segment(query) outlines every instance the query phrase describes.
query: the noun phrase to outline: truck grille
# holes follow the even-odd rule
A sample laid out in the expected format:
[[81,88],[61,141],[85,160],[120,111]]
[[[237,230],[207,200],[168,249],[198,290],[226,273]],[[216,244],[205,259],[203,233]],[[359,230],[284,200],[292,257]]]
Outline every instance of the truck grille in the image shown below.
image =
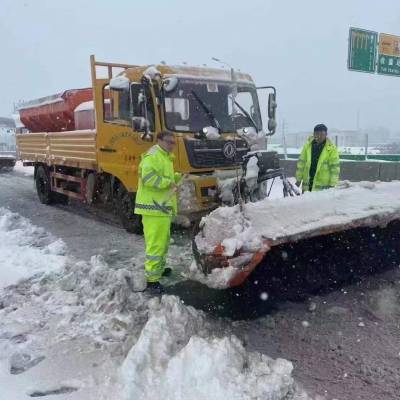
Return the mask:
[[223,153],[223,147],[229,140],[199,140],[190,138],[184,140],[185,145],[189,161],[192,167],[197,168],[214,168],[234,166],[240,164],[244,155],[249,151],[249,148],[244,140],[231,141],[231,142],[236,144],[236,155],[232,158],[226,158]]

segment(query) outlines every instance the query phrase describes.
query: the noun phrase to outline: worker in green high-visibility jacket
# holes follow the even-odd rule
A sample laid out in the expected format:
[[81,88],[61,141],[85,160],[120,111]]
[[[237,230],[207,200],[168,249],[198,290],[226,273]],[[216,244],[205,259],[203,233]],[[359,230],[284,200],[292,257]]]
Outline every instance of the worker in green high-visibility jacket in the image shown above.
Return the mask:
[[297,164],[296,177],[296,186],[302,185],[303,192],[308,191],[317,191],[334,187],[338,184],[340,169],[340,161],[338,151],[336,147],[327,137],[327,127],[323,124],[317,124],[314,129],[314,135],[310,137],[302,150]]
[[142,215],[142,219],[146,251],[145,274],[147,281],[147,290],[156,294],[163,293],[163,288],[159,281],[163,276],[167,276],[171,273],[171,269],[166,267],[166,258],[170,241],[170,230],[172,218],[177,214],[177,196],[178,184],[181,179],[181,174],[174,172],[173,164],[174,156],[172,152],[176,144],[174,135],[170,132],[160,132],[157,136],[158,144],[151,147],[147,152],[143,154],[139,166],[139,180],[134,213]]

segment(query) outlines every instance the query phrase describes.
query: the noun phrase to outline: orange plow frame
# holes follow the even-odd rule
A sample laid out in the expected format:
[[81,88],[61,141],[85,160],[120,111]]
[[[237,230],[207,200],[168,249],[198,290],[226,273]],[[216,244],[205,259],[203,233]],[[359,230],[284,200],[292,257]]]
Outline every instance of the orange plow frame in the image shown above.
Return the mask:
[[[237,271],[228,283],[228,287],[233,287],[242,285],[249,276],[264,259],[269,256],[267,254],[275,247],[281,245],[298,243],[303,240],[335,234],[342,234],[362,228],[379,229],[384,229],[393,222],[400,223],[400,216],[397,212],[396,214],[375,215],[355,220],[345,225],[337,224],[319,228],[311,231],[299,233],[274,240],[270,239],[263,239],[262,244],[258,250],[252,253],[251,260],[239,267],[237,267]],[[229,257],[224,255],[224,246],[220,243],[215,247],[213,252],[209,254],[200,254],[197,248],[194,239],[193,244],[193,248],[196,260],[198,264],[206,275],[216,268],[225,268],[231,265],[231,261],[240,256],[248,254],[248,252],[237,251],[233,256]],[[400,257],[400,238],[399,238],[396,250]],[[389,240],[393,240],[393,237],[388,237]]]

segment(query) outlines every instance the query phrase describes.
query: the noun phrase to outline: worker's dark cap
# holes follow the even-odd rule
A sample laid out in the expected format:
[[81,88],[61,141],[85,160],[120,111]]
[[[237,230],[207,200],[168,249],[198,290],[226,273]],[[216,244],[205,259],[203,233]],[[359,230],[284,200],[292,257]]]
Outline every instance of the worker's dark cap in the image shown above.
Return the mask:
[[314,132],[323,132],[327,133],[328,129],[326,125],[322,124],[317,124],[314,128]]

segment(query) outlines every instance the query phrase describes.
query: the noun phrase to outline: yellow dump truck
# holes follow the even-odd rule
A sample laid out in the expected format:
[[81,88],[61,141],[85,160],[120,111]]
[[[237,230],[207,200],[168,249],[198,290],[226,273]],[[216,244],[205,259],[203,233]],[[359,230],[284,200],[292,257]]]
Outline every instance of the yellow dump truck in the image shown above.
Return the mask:
[[[70,196],[87,203],[98,202],[110,202],[116,207],[123,225],[129,231],[138,233],[141,229],[140,217],[133,214],[138,180],[138,166],[141,154],[156,143],[156,134],[162,130],[174,131],[177,143],[175,169],[190,176],[181,192],[182,201],[187,203],[180,211],[192,214],[213,209],[217,204],[215,196],[216,185],[215,170],[238,169],[244,155],[249,151],[249,143],[243,134],[248,130],[263,132],[257,89],[268,90],[268,130],[265,135],[274,134],[275,128],[276,90],[268,86],[257,88],[249,75],[224,69],[167,65],[141,66],[99,62],[91,55],[92,88],[68,91],[57,95],[22,104],[19,108],[20,120],[26,126],[25,133],[17,134],[18,158],[26,164],[35,166],[34,177],[39,198],[42,203],[66,202]],[[81,123],[86,114],[87,123]],[[187,201],[189,195],[193,195],[193,200]]]

